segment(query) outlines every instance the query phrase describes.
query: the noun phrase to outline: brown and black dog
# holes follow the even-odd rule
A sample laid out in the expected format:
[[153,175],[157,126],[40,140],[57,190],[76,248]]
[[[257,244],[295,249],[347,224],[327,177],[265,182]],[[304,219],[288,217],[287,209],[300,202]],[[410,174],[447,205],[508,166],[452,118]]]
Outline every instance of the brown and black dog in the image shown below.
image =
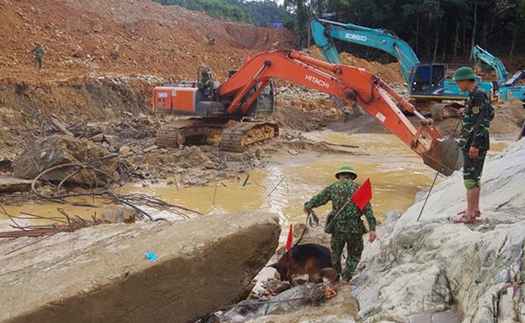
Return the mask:
[[332,266],[330,249],[318,244],[303,244],[295,246],[281,257],[277,263],[269,265],[277,270],[280,275],[282,281],[289,281],[292,286],[296,285],[293,279],[294,276],[308,274],[308,282],[319,283],[323,281],[323,277],[326,277],[330,282],[334,282],[338,279],[338,275],[336,271]]

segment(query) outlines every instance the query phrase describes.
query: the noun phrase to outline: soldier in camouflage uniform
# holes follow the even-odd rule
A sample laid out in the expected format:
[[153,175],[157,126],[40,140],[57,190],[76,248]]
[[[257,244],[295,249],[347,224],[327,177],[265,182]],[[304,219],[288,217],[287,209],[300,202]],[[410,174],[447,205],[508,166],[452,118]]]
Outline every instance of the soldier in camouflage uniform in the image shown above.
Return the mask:
[[205,66],[202,70],[201,75],[198,86],[203,91],[204,95],[210,98],[212,97],[213,91],[213,77],[211,68],[209,66]]
[[[357,177],[356,173],[350,166],[344,166],[335,174],[338,181],[328,186],[310,200],[304,204],[304,208],[307,213],[312,209],[323,205],[332,200],[332,208],[335,215],[334,229],[331,238],[332,262],[333,266],[346,282],[350,280],[360,260],[364,248],[362,235],[366,232],[363,221],[360,219],[364,213],[370,228],[369,237],[369,241],[373,242],[376,237],[375,231],[376,225],[376,220],[370,203],[368,203],[362,213],[356,204],[349,199],[360,186],[359,184],[354,181]],[[348,255],[347,259],[344,272],[341,267],[341,258],[345,245],[347,246]]]
[[456,223],[473,223],[481,214],[479,207],[480,191],[480,182],[486,154],[490,147],[489,134],[490,123],[494,116],[494,111],[487,93],[476,84],[477,75],[470,67],[462,67],[456,71],[454,78],[460,90],[469,92],[469,97],[465,106],[461,111],[463,115],[461,133],[459,140],[459,146],[463,153],[464,161],[464,183],[467,190],[467,209],[463,212],[461,212],[462,216]]
[[35,66],[36,67],[39,69],[43,68],[42,67],[42,63],[44,55],[44,51],[40,43],[38,42],[37,42],[34,44],[35,46],[31,52],[34,56],[34,60]]

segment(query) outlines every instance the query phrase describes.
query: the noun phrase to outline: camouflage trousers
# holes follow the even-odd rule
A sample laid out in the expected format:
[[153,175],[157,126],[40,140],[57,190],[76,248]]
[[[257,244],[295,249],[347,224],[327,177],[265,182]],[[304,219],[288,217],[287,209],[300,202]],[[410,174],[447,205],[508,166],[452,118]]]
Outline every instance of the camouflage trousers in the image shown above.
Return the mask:
[[[331,250],[332,264],[334,268],[341,275],[343,279],[347,280],[351,279],[360,260],[364,247],[362,235],[357,233],[343,233],[335,232],[331,237]],[[345,262],[345,267],[344,272],[342,269],[341,258],[346,244],[348,255]]]
[[41,57],[35,57],[34,59],[35,67],[38,67],[36,68],[40,69],[42,68],[42,64],[43,58]]
[[463,175],[465,183],[465,186],[469,189],[476,186],[480,186],[481,177],[484,166],[487,151],[479,151],[479,157],[475,159],[471,159],[469,155],[468,151],[463,151],[464,164]]

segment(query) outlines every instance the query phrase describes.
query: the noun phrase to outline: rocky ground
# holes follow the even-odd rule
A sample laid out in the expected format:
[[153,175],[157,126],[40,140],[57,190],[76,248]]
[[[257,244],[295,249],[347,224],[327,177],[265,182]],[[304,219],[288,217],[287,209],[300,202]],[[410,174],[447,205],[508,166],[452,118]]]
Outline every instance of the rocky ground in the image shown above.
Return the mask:
[[[326,128],[347,133],[382,133],[387,131],[369,115],[357,116],[351,108],[339,108],[327,95],[278,81],[276,114],[270,119],[281,126],[279,138],[253,146],[243,153],[224,153],[216,146],[156,147],[155,132],[169,124],[174,117],[153,114],[150,108],[152,87],[170,80],[194,79],[197,67],[210,64],[218,81],[225,80],[228,69],[240,66],[246,57],[267,50],[295,48],[295,37],[291,32],[228,22],[176,7],[163,7],[150,1],[120,0],[66,1],[0,0],[0,42],[0,193],[0,204],[23,204],[36,196],[28,192],[35,176],[52,166],[65,163],[87,166],[57,178],[69,177],[68,184],[37,183],[36,189],[41,198],[93,191],[93,179],[107,193],[125,182],[136,181],[146,185],[162,181],[169,185],[194,186],[236,176],[269,163],[282,163],[301,153],[348,154],[348,150],[331,144],[307,140],[303,133]],[[257,301],[279,300],[276,304],[217,311],[222,322],[390,322],[523,322],[523,257],[524,229],[523,162],[525,148],[523,140],[500,157],[488,162],[484,181],[483,218],[473,226],[451,225],[449,219],[464,207],[462,180],[458,174],[436,187],[420,223],[414,220],[422,205],[420,201],[403,215],[391,213],[379,230],[380,241],[366,245],[366,253],[351,287],[331,286],[338,293],[334,299],[318,301],[316,286],[307,285],[291,288],[273,276],[248,297]],[[75,317],[81,309],[92,319],[117,315],[123,308],[142,321],[181,318],[193,321],[225,304],[247,297],[244,288],[253,286],[252,277],[266,264],[276,246],[279,227],[275,222],[234,215],[226,219],[191,220],[177,228],[177,224],[147,224],[106,226],[62,233],[31,245],[28,238],[0,242],[4,252],[1,321],[57,321],[56,314]],[[495,138],[514,140],[525,121],[525,111],[519,102],[500,104],[491,131]],[[398,64],[378,64],[342,53],[343,62],[376,72],[399,92],[406,95]],[[46,52],[43,71],[34,69],[30,52],[35,41],[41,42]],[[328,244],[329,240],[320,227],[307,233],[302,241]],[[239,246],[261,257],[224,262]],[[452,135],[458,124],[457,118],[436,122],[443,134]],[[261,229],[261,222],[271,239],[258,241],[248,239],[247,231]],[[155,248],[161,257],[158,262],[148,263],[143,254]],[[177,286],[164,287],[163,283],[147,283],[174,276]],[[216,272],[203,274],[208,268],[232,274],[217,278]],[[130,289],[142,291],[136,299],[121,291]],[[214,45],[205,40],[208,32],[217,40]],[[184,294],[190,300],[181,307],[179,297]],[[286,301],[301,294],[307,301]],[[312,47],[309,54],[321,58],[318,50]],[[52,275],[48,268],[58,269],[63,275]],[[145,275],[161,268],[163,275]],[[181,273],[178,260],[189,266]],[[108,176],[118,178],[106,186]],[[195,302],[195,295],[209,300]],[[214,232],[200,230],[214,226]],[[217,282],[227,282],[231,290]],[[27,178],[13,181],[13,176]]]
[[[266,283],[267,290],[275,291],[281,294],[268,298],[276,304],[241,310],[232,310],[222,314],[222,322],[339,322],[343,323],[362,322],[421,322],[462,323],[495,322],[523,322],[525,299],[523,291],[525,239],[525,190],[521,187],[525,177],[525,167],[522,161],[525,156],[525,140],[521,140],[506,151],[487,162],[482,193],[482,216],[474,225],[452,224],[452,220],[466,205],[462,176],[458,173],[435,187],[423,212],[420,221],[416,221],[424,204],[422,198],[403,214],[394,212],[387,215],[385,224],[379,227],[379,240],[372,244],[365,242],[365,253],[350,287],[334,287],[338,293],[336,297],[316,305],[294,300],[297,296],[306,294],[313,286],[305,285],[281,292],[290,287],[287,283]],[[326,235],[319,228],[307,231],[304,242],[328,243]],[[296,232],[302,232],[302,228],[296,228]]]
[[524,260],[525,191],[522,187],[525,174],[522,161],[525,156],[525,141],[521,140],[500,156],[488,161],[484,176],[481,201],[482,217],[473,225],[457,225],[449,223],[465,206],[464,189],[461,174],[457,174],[435,188],[419,221],[417,220],[424,202],[419,201],[390,226],[391,232],[381,240],[381,247],[367,258],[367,267],[355,278],[354,291],[360,305],[357,318],[367,322],[392,321],[418,313],[439,313],[457,306],[462,322],[519,322],[523,320],[525,301],[523,292]]
[[147,223],[98,225],[71,233],[62,232],[35,242],[34,238],[2,239],[0,245],[2,261],[0,295],[3,300],[0,306],[0,321],[9,322],[192,322],[221,306],[232,302],[250,285],[253,278],[269,260],[277,246],[281,230],[276,217],[266,213],[239,213],[211,217],[195,218],[180,222],[151,222]]

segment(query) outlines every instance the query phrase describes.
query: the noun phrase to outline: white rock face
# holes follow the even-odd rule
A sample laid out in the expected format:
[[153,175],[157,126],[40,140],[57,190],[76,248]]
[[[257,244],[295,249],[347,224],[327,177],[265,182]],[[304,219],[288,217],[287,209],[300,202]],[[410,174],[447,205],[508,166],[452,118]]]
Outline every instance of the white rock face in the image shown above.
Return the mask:
[[[353,291],[360,304],[360,309],[355,319],[369,323],[385,321],[406,322],[420,322],[410,318],[419,313],[441,313],[457,306],[462,322],[525,322],[525,292],[521,292],[525,275],[524,263],[525,227],[525,140],[521,140],[508,150],[502,157],[487,161],[482,187],[481,207],[483,215],[477,223],[472,225],[452,224],[450,218],[465,208],[465,191],[461,174],[457,174],[439,184],[431,195],[420,222],[416,222],[423,202],[416,203],[396,222],[393,232],[382,239],[381,249],[368,258],[367,266],[355,279]],[[448,319],[440,322],[455,322]]]
[[[483,213],[483,218],[498,222],[515,222],[521,219],[520,213],[525,207],[525,141],[523,139],[510,147],[503,155],[498,158],[487,160],[482,180],[481,209]],[[440,221],[448,221],[448,219],[466,208],[466,195],[461,172],[457,172],[452,177],[444,181],[435,187],[421,217],[420,222],[426,223]],[[402,229],[408,226],[416,224],[416,220],[420,212],[423,202],[419,202],[409,208],[396,224],[396,230]]]

